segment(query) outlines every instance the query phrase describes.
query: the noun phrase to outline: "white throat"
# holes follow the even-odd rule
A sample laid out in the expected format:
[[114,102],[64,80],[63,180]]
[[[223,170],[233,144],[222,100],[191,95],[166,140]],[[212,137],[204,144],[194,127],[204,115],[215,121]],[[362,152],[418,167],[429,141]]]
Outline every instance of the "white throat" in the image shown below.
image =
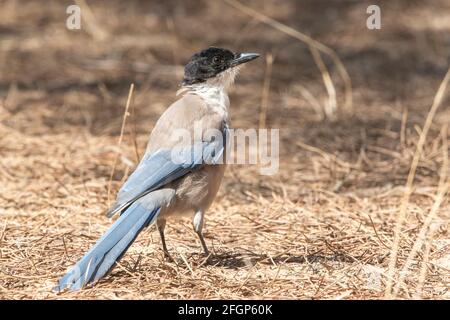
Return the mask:
[[222,72],[213,78],[208,79],[204,82],[185,86],[177,92],[177,95],[189,92],[200,96],[213,111],[219,113],[224,119],[228,119],[228,105],[229,107],[228,89],[233,83],[236,76],[239,70],[239,67],[235,67]]

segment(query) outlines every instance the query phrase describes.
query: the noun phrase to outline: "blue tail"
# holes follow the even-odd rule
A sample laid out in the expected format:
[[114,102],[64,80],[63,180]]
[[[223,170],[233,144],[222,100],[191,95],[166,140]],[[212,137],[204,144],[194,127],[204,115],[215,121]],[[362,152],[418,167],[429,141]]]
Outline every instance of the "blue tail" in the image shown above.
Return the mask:
[[82,258],[61,278],[54,291],[59,292],[65,289],[77,290],[88,284],[96,281],[103,277],[114,265],[126,251],[143,229],[154,221],[158,215],[163,205],[167,205],[172,195],[162,194],[163,189],[151,193],[137,200],[127,208],[112,226]]

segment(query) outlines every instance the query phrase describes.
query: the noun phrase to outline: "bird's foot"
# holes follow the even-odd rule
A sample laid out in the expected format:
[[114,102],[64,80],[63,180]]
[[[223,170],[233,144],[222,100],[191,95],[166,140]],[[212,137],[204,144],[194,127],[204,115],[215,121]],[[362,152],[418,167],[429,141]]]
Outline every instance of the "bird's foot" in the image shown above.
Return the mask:
[[170,254],[166,251],[164,251],[164,258],[166,261],[167,262],[171,262],[171,263],[175,262],[175,261]]

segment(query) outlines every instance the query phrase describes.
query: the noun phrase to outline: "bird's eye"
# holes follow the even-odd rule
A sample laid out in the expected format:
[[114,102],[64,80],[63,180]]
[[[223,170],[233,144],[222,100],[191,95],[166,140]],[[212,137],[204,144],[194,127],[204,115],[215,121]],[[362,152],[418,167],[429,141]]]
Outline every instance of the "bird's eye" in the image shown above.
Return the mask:
[[213,63],[219,63],[221,59],[219,58],[221,57],[215,56],[213,58]]

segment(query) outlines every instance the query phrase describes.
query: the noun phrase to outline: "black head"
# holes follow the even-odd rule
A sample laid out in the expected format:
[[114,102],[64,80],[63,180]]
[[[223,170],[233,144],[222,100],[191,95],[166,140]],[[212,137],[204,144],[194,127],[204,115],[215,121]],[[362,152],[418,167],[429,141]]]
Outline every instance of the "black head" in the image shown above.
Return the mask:
[[185,67],[185,72],[183,81],[183,85],[189,85],[203,82],[210,78],[214,77],[220,73],[226,70],[259,57],[259,54],[251,53],[234,53],[231,51],[226,49],[214,47],[210,47],[197,53],[195,53]]

